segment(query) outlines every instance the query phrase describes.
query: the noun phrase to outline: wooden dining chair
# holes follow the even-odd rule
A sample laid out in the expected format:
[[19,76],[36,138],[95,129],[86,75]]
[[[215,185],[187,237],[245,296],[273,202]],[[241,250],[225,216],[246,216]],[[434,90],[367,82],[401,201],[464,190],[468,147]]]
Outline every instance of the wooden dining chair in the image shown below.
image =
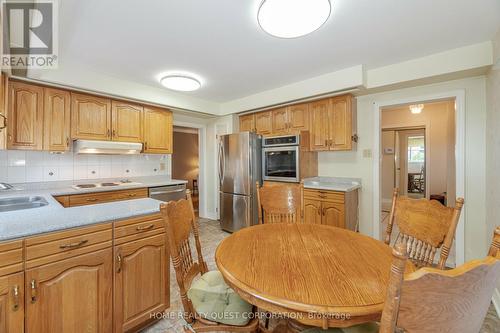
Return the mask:
[[[202,255],[198,226],[194,212],[190,191],[187,190],[186,199],[161,204],[160,210],[165,222],[172,261],[175,270],[176,278],[184,311],[184,318],[188,324],[184,327],[185,332],[205,332],[214,331],[245,332],[252,333],[257,332],[258,324],[254,311],[253,306],[242,299],[225,283],[220,272],[216,271],[209,271]],[[197,256],[197,261],[194,260],[190,240],[193,235]]]
[[439,202],[435,200],[419,199],[411,199],[405,196],[400,196],[397,187],[393,193],[391,212],[386,230],[385,243],[389,245],[391,242],[391,236],[394,224],[395,222],[399,229],[399,234],[396,240],[406,244],[409,258],[418,267],[433,266],[436,253],[440,248],[440,256],[437,268],[444,269],[455,235],[456,229],[464,202],[464,198],[457,198],[455,207],[453,208],[444,206]]
[[386,333],[402,332],[411,333],[446,332],[475,333],[480,331],[489,307],[496,286],[496,282],[500,277],[500,227],[497,227],[488,256],[481,260],[474,260],[452,270],[444,270],[428,267],[422,268],[415,272],[405,275],[404,273],[408,257],[407,248],[404,243],[398,243],[393,250],[393,259],[386,298],[381,318],[380,325],[373,323],[363,324],[347,328],[338,328],[323,330],[316,328],[306,330],[302,333]]
[[295,184],[281,184],[260,186],[258,181],[257,184],[257,191],[258,213],[259,224],[268,223],[300,223],[302,220],[301,197],[302,186]]

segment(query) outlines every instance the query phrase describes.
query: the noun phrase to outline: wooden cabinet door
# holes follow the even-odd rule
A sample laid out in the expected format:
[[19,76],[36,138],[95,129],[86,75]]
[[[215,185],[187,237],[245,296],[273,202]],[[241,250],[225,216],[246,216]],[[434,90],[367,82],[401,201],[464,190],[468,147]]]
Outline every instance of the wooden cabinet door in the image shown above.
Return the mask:
[[0,277],[0,333],[24,333],[24,272],[18,273],[6,276]]
[[352,118],[351,95],[346,96],[341,96],[332,99],[332,104],[329,117],[330,121],[329,140],[330,138],[330,149],[335,150],[352,150]]
[[262,112],[255,114],[255,128],[257,133],[262,135],[271,134],[273,130],[272,125],[272,115],[271,111],[265,111],[267,112]]
[[52,263],[35,268],[26,271],[26,333],[64,333],[75,332],[98,333],[108,333],[112,331],[113,308],[112,303],[113,274],[112,269],[112,248],[95,252]]
[[8,141],[7,145],[8,149],[42,150],[43,146],[43,88],[38,86],[14,81],[9,83],[8,120]]
[[7,112],[8,104],[7,106],[8,94],[8,80],[7,76],[0,71],[0,149],[7,149]]
[[116,101],[112,101],[112,141],[136,142],[141,143],[143,140],[143,106]]
[[309,113],[310,117],[310,138],[311,150],[318,151],[329,150],[328,139],[329,141],[329,111],[331,107],[330,100],[326,99],[310,103],[310,109]]
[[336,227],[345,228],[344,211],[344,205],[340,203],[322,202],[322,224]]
[[288,107],[288,116],[289,132],[296,133],[300,132],[301,130],[305,130],[309,129],[309,103],[302,103],[304,104],[299,104]]
[[169,259],[167,255],[165,234],[158,235],[126,243],[115,247],[115,287],[114,291],[115,331],[117,333],[136,329],[151,321],[151,314],[161,312],[169,307]]
[[304,199],[304,223],[322,224],[321,223],[321,213],[322,215],[321,208],[321,202],[316,200],[306,199]]
[[102,98],[94,96],[74,93],[71,93],[71,112],[72,116],[71,127],[72,139],[79,139],[102,140],[111,140],[111,100],[106,98]]
[[281,108],[270,111],[272,112],[272,131],[273,135],[279,135],[288,133],[289,129],[289,124],[287,108],[283,107],[285,108]]
[[157,108],[147,107],[144,110],[144,153],[152,153],[171,154],[173,151],[173,120],[171,111]]
[[55,151],[66,151],[70,149],[70,113],[71,105],[70,107],[71,96],[68,91],[48,88],[44,88],[44,135],[43,146],[44,150]]
[[250,132],[254,132],[255,130],[255,115],[253,114],[249,114],[247,115],[243,115],[239,117],[240,121],[239,131],[242,132],[248,131]]

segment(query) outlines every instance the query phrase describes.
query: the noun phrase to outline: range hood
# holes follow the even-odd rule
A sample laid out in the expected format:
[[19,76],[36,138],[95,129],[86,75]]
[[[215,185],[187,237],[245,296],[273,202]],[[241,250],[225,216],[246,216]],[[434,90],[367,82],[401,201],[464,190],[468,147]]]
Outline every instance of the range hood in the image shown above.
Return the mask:
[[94,154],[111,155],[134,154],[139,154],[142,150],[142,143],[124,142],[105,141],[87,140],[74,140],[73,150],[75,154]]

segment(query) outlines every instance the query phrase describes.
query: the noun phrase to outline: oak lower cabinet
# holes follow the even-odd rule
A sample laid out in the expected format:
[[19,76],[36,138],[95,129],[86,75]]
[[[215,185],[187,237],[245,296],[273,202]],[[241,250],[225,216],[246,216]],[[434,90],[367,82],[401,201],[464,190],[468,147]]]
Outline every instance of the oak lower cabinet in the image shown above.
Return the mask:
[[169,287],[168,271],[169,267],[169,260],[166,250],[166,235],[162,233],[157,235],[125,243],[114,247],[115,261],[115,271],[114,302],[115,316],[114,320],[116,333],[134,331],[155,319],[153,315],[164,311],[169,305],[168,291]]
[[113,316],[112,297],[113,276],[112,248],[98,251],[43,265],[26,271],[26,333],[66,333],[73,332],[106,333],[112,331],[112,320]]
[[319,190],[305,188],[303,194],[303,201],[304,223],[320,224],[349,229],[356,232],[358,220],[358,191],[354,190],[349,192],[343,192]]
[[24,333],[24,272],[20,272],[4,276],[0,276],[0,333]]
[[144,153],[158,154],[171,154],[173,151],[173,119],[172,112],[164,109],[149,107],[144,107]]

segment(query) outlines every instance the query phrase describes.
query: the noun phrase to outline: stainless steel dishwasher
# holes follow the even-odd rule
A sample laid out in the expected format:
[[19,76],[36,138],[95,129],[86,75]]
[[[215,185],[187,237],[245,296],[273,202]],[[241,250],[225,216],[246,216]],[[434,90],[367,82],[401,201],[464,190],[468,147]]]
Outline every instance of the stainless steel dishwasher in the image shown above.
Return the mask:
[[180,184],[178,185],[172,185],[157,187],[149,188],[149,197],[158,200],[166,202],[174,200],[174,201],[186,198],[186,184]]

